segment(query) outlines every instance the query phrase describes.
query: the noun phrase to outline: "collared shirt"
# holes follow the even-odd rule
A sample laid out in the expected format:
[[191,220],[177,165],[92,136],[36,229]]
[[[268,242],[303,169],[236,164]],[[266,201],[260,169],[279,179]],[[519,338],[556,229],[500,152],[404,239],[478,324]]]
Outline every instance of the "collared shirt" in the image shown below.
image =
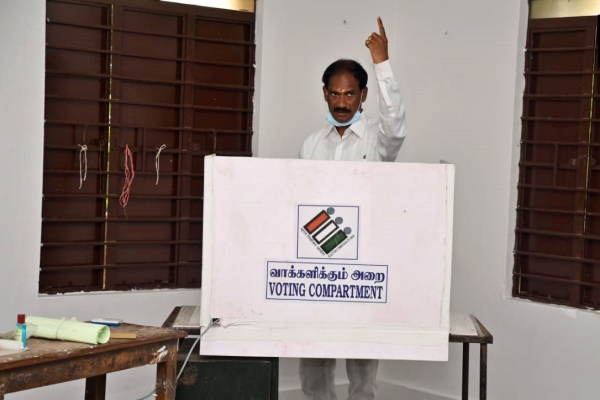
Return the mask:
[[389,60],[374,65],[377,81],[380,89],[377,101],[379,120],[368,119],[363,113],[358,121],[348,127],[341,137],[335,128],[330,122],[322,129],[310,135],[304,142],[300,151],[300,158],[317,160],[374,161],[395,161],[406,135],[405,122],[405,111],[399,86],[395,79]]

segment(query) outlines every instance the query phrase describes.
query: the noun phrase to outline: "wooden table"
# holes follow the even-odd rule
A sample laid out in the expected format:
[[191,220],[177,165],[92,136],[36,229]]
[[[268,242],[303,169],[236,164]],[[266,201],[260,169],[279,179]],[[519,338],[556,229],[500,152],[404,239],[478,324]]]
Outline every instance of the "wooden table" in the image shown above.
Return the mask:
[[462,378],[462,400],[468,400],[469,364],[469,348],[470,344],[480,344],[480,362],[479,385],[479,396],[480,400],[485,400],[487,397],[487,345],[493,343],[493,337],[490,333],[477,318],[469,314],[461,314],[457,315],[451,315],[450,320],[450,328],[449,343],[463,343]]
[[133,333],[137,335],[136,339],[111,339],[106,344],[96,345],[31,338],[27,343],[29,350],[0,357],[0,400],[4,400],[5,394],[86,378],[85,400],[103,400],[105,396],[106,374],[109,373],[151,364],[157,364],[156,399],[163,400],[175,400],[175,394],[178,340],[186,336],[185,331],[128,324],[124,324],[119,327],[111,327],[111,332]]

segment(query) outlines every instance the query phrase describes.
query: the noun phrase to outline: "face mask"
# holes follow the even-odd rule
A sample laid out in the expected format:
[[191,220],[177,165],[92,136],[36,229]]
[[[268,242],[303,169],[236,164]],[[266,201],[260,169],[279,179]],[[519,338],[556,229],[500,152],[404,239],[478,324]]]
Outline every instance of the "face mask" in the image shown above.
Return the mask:
[[362,104],[362,93],[361,96],[361,101],[357,110],[352,119],[345,123],[339,122],[334,118],[330,111],[329,110],[326,116],[326,120],[336,127],[340,127],[349,126],[356,122],[360,119],[361,115],[361,111],[360,111]]

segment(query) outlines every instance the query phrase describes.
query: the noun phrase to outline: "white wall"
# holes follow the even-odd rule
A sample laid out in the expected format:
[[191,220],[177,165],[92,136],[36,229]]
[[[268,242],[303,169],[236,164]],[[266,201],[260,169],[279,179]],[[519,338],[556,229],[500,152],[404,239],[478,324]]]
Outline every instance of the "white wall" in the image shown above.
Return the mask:
[[[596,375],[600,368],[600,317],[596,314],[507,299],[516,202],[516,174],[526,14],[526,0],[374,0],[367,2],[355,0],[259,0],[257,11],[257,111],[255,119],[259,157],[296,157],[302,138],[322,126],[326,109],[321,94],[320,74],[329,63],[339,57],[357,58],[370,70],[368,53],[362,42],[375,27],[375,16],[382,15],[390,38],[392,62],[405,94],[409,134],[398,160],[434,162],[444,159],[457,165],[452,310],[475,313],[496,337],[489,351],[489,397],[493,399],[596,399],[600,389]],[[37,297],[43,145],[44,0],[0,0],[0,137],[3,151],[0,161],[0,321],[0,330],[9,329],[18,312],[56,317],[119,316],[132,322],[160,325],[174,306],[199,303],[198,291],[170,291]],[[459,398],[460,389],[460,356],[458,346],[453,346],[449,363],[386,362],[381,365],[380,377],[386,381]],[[153,370],[149,367],[138,372],[124,372],[109,377],[109,399],[129,399],[139,397],[152,387]],[[84,386],[80,382],[9,396],[9,399],[61,398],[67,400],[80,398]],[[296,359],[282,361],[281,387],[292,387],[298,384]],[[476,396],[477,353],[472,350],[471,398]],[[365,107],[372,114],[376,90],[371,84],[370,98]],[[344,366],[339,363],[340,381],[345,381]]]
[[[262,35],[259,63],[258,153],[262,157],[295,157],[303,137],[321,127],[326,109],[321,93],[320,75],[329,63],[339,57],[357,58],[370,70],[368,54],[362,43],[375,26],[375,16],[381,15],[388,31],[391,59],[405,96],[408,136],[398,161],[438,162],[442,159],[456,164],[455,229],[451,307],[453,311],[474,313],[495,335],[495,342],[489,349],[489,399],[598,399],[600,388],[596,375],[600,369],[600,315],[510,299],[511,254],[514,240],[518,149],[523,82],[522,78],[527,12],[526,0],[374,0],[369,2],[341,0],[259,1]],[[383,380],[455,398],[460,398],[460,345],[452,345],[449,363],[383,362],[379,375]],[[282,387],[297,385],[297,363],[287,359],[282,365]],[[478,351],[472,346],[471,398],[476,398],[478,379]],[[372,113],[375,93],[371,84],[370,101],[366,105],[367,112]],[[338,369],[344,381],[345,375],[342,362]]]
[[[13,328],[17,313],[54,317],[75,317],[79,319],[107,316],[122,318],[128,322],[160,326],[176,305],[199,304],[200,290],[163,291],[98,294],[80,294],[56,296],[38,296],[38,282],[41,224],[42,184],[45,33],[45,0],[0,0],[0,149],[0,259],[0,333]],[[107,397],[114,399],[129,399],[141,397],[154,388],[154,367],[145,367],[131,372],[122,372],[109,376]],[[8,395],[8,399],[81,399],[85,389],[82,381]]]
[[[371,32],[378,31],[376,17],[381,15],[389,37],[393,38],[401,34],[403,27],[396,23],[396,14],[401,2],[392,0],[372,0],[368,2],[335,0],[325,1],[312,0],[306,1],[259,1],[257,6],[258,18],[262,20],[259,35],[261,53],[257,54],[259,101],[258,112],[255,116],[255,130],[258,134],[258,157],[296,158],[303,139],[310,133],[321,128],[325,123],[326,104],[323,99],[321,77],[326,67],[338,58],[350,58],[359,61],[369,73],[370,83],[374,80],[371,57],[364,43]],[[377,86],[370,84],[368,98],[364,106],[366,114],[374,116]],[[393,48],[391,61],[397,72],[404,76],[405,64]],[[396,39],[394,46],[405,41]]]

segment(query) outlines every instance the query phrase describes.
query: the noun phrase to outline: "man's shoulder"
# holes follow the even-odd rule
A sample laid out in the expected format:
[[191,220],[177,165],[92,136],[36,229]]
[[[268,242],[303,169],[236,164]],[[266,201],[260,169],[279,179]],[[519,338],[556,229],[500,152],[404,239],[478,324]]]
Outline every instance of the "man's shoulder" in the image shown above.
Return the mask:
[[309,155],[314,153],[315,148],[317,148],[325,135],[330,131],[331,127],[325,126],[319,130],[315,131],[311,133],[304,139],[300,148],[300,158],[310,158]]
[[314,131],[307,136],[303,141],[303,146],[308,145],[317,141],[327,133],[331,128],[332,127],[323,126],[321,129]]

